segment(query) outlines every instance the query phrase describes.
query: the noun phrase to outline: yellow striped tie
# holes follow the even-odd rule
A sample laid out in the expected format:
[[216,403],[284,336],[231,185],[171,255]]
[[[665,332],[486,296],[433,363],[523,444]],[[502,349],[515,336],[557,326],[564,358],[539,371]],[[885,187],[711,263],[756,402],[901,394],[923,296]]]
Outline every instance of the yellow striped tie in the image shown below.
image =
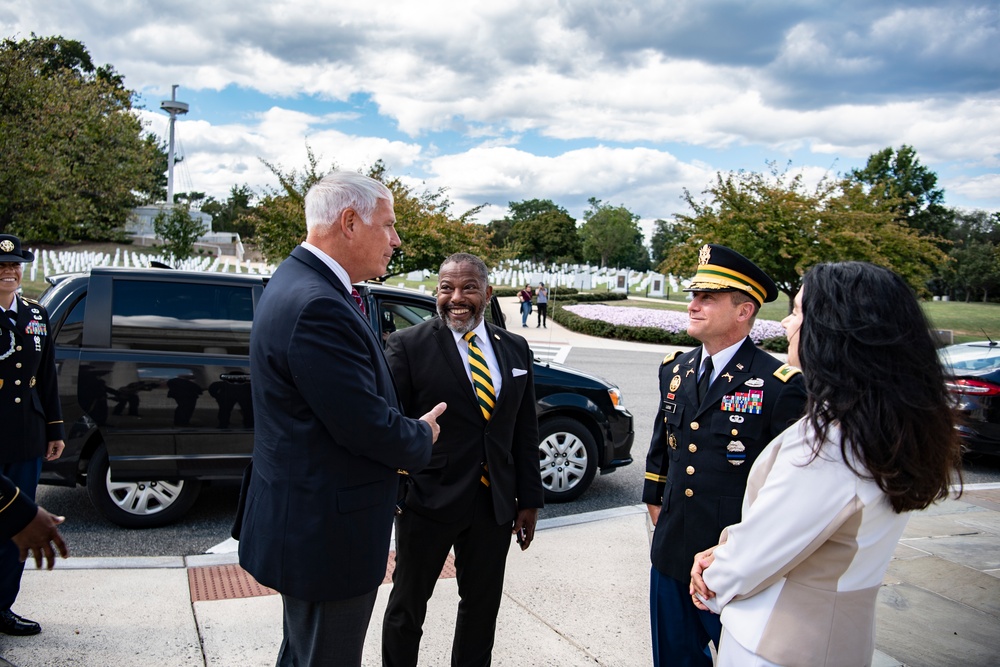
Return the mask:
[[468,343],[468,359],[475,391],[484,419],[489,420],[495,404],[495,395],[490,373],[486,360],[476,343],[476,334],[470,331],[463,336]]

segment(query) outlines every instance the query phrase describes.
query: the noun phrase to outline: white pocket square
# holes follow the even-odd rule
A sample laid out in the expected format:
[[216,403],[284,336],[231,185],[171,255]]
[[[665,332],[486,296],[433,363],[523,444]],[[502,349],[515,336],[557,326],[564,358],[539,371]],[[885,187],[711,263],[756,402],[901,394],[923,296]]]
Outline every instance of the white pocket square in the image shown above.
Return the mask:
[[512,377],[517,377],[522,376],[527,374],[527,371],[523,369],[513,368],[512,371]]

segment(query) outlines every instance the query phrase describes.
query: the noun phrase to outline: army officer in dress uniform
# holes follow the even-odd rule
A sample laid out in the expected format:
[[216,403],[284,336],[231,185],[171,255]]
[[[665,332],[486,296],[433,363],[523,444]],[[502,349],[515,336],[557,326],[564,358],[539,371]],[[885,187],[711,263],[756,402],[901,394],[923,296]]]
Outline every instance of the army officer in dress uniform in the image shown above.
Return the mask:
[[[33,253],[22,249],[20,240],[12,235],[0,234],[0,419],[4,432],[0,445],[0,472],[23,494],[33,501],[43,459],[54,460],[60,456],[64,447],[64,436],[53,348],[50,338],[47,313],[38,303],[24,298],[17,293],[22,281],[24,263],[34,261]],[[13,613],[11,608],[18,594],[23,567],[18,546],[10,539],[0,541],[0,633],[11,635],[32,635],[40,632],[40,624]]]
[[647,460],[643,497],[655,527],[651,551],[651,618],[654,665],[712,667],[709,640],[718,646],[721,630],[718,616],[695,608],[688,590],[693,555],[717,543],[722,528],[739,522],[747,475],[756,457],[771,440],[802,415],[806,399],[800,370],[783,364],[754,345],[749,335],[761,304],[777,299],[777,288],[771,279],[747,258],[724,246],[707,244],[700,251],[697,271],[687,291],[694,293],[688,308],[688,333],[702,344],[690,352],[667,355],[659,368],[660,401]]

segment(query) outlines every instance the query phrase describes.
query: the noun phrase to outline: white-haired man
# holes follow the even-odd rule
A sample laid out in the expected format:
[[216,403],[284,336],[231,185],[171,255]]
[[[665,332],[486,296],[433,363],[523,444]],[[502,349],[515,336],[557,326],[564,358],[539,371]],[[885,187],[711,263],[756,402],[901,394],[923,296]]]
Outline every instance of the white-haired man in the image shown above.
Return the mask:
[[251,340],[252,393],[255,415],[255,444],[240,523],[240,564],[262,584],[278,590],[283,600],[283,636],[278,665],[360,665],[364,639],[378,589],[385,575],[399,468],[418,470],[426,466],[439,431],[436,420],[446,406],[438,405],[418,420],[401,415],[393,382],[378,339],[352,283],[383,275],[400,240],[396,232],[391,193],[383,184],[359,174],[335,171],[313,186],[305,197],[307,237],[275,271],[257,306]]

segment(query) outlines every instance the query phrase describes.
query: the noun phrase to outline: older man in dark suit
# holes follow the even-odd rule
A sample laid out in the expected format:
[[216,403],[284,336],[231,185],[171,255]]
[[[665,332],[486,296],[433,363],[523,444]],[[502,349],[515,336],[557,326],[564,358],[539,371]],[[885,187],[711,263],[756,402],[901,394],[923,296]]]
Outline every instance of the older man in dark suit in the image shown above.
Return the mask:
[[255,417],[255,442],[240,536],[240,563],[257,581],[282,593],[284,613],[283,640],[278,658],[278,665],[360,665],[364,640],[377,592],[385,574],[393,513],[397,496],[397,468],[419,470],[426,466],[439,431],[436,420],[446,406],[434,405],[418,420],[401,415],[390,372],[353,282],[384,275],[398,240],[390,190],[375,180],[350,172],[333,172],[312,187],[305,198],[307,238],[275,272],[258,303],[251,339],[252,392]]
[[514,533],[524,550],[530,545],[543,495],[538,459],[538,440],[531,351],[524,339],[483,321],[492,293],[485,264],[473,255],[461,253],[448,257],[440,267],[436,298],[439,317],[389,336],[386,353],[407,415],[419,414],[442,400],[450,406],[441,419],[441,438],[427,467],[406,476],[396,523],[396,568],[383,626],[383,664],[388,666],[415,665],[428,601],[450,550],[454,547],[460,601],[452,653],[452,665],[490,665],[507,554]]

